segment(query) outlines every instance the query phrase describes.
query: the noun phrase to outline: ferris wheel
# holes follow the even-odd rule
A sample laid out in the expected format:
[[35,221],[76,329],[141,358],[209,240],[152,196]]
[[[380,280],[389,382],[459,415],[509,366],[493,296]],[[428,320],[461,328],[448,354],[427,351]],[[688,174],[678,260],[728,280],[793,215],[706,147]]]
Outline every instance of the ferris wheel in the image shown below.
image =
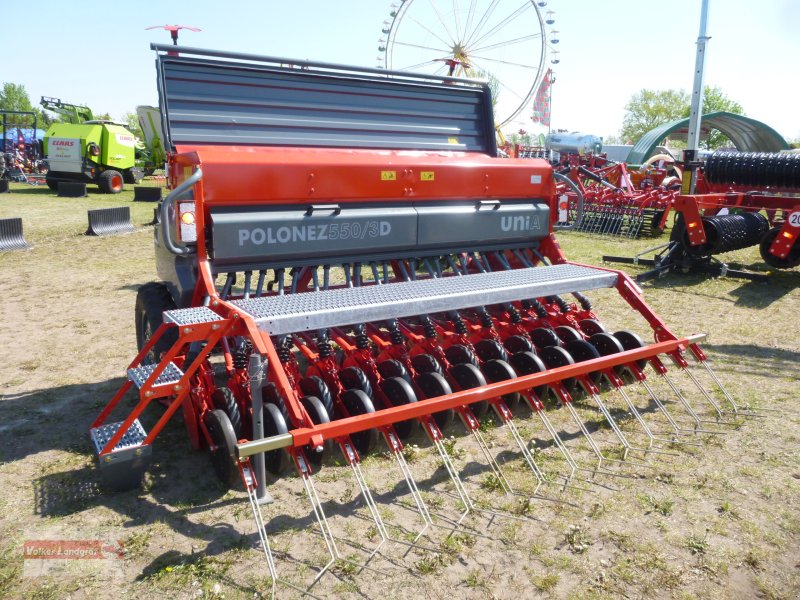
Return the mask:
[[552,46],[558,43],[558,32],[547,28],[555,23],[553,10],[543,11],[548,2],[529,0],[396,0],[390,8],[390,16],[383,24],[379,44],[378,67],[393,70],[403,70],[430,74],[487,79],[493,95],[496,125],[499,128],[512,122],[529,107],[543,77],[548,56],[553,65],[558,62],[557,53]]

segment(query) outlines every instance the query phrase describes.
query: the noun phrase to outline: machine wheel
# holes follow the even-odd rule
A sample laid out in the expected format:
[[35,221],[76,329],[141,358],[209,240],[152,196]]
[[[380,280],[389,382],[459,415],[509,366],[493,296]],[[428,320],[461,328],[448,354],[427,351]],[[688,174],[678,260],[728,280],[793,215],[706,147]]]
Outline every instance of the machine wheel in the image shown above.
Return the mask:
[[[375,412],[373,403],[363,390],[355,389],[349,389],[342,393],[341,398],[350,416],[353,416]],[[351,434],[349,435],[357,452],[362,456],[368,454],[376,445],[378,440],[379,434],[376,429],[371,429]]]
[[[317,425],[331,422],[327,410],[319,398],[312,396],[303,396],[300,401],[308,414],[312,422]],[[325,440],[323,444],[322,451],[318,452],[309,445],[304,448],[306,456],[311,463],[317,466],[321,465],[324,459],[330,452],[332,444],[332,440]]]
[[570,342],[579,340],[583,340],[583,336],[574,328],[570,326],[559,326],[555,328],[555,332],[563,343],[566,344]]
[[464,345],[458,344],[454,344],[445,350],[445,355],[449,363],[453,365],[469,363],[477,366],[478,361],[477,358],[470,348]]
[[780,231],[781,227],[774,227],[768,231],[759,244],[759,248],[762,259],[770,266],[777,269],[790,269],[800,265],[800,242],[796,241],[790,250],[787,257],[781,258],[770,253],[769,249]]
[[58,185],[59,181],[53,177],[48,174],[45,179],[47,187],[52,191],[57,192],[58,190]]
[[[582,339],[569,342],[565,345],[565,349],[572,357],[576,363],[583,362],[594,359],[601,358],[601,354],[591,343]],[[599,371],[594,371],[589,374],[590,380],[596,384],[600,382],[602,375]]]
[[508,355],[502,344],[496,340],[490,339],[482,339],[475,344],[475,351],[481,361],[497,360],[508,361]]
[[[155,282],[151,282],[141,286],[138,291],[135,306],[135,326],[138,351],[141,350],[162,323],[164,311],[177,308],[165,285]],[[177,329],[172,328],[162,336],[144,359],[142,364],[156,364],[162,355],[178,340]]]
[[607,356],[622,352],[624,349],[620,341],[611,334],[605,332],[593,334],[588,340],[597,350],[601,356]]
[[222,483],[230,488],[235,484],[238,477],[238,469],[236,463],[236,449],[237,438],[232,425],[226,414],[221,410],[207,411],[204,422],[214,445],[210,450],[211,460],[215,473]]
[[[495,359],[484,362],[481,367],[481,371],[489,383],[493,383],[510,380],[516,378],[516,373],[509,363],[503,360]],[[502,395],[502,397],[509,409],[515,409],[519,403],[521,397],[518,392]]]
[[[442,374],[437,372],[424,372],[416,377],[415,382],[425,399],[438,397],[450,394],[452,393],[452,389]],[[452,423],[454,419],[454,409],[448,409],[433,414],[432,416],[440,430],[445,431]]]
[[122,174],[115,170],[108,170],[101,172],[97,179],[97,184],[101,193],[107,193],[116,194],[122,192],[124,182]]
[[[542,361],[548,369],[553,369],[574,364],[575,362],[570,354],[564,348],[557,346],[553,346],[542,349],[539,355]],[[571,393],[575,390],[576,382],[574,378],[569,378],[562,381],[563,384]]]
[[412,365],[415,371],[420,374],[427,373],[433,373],[442,374],[442,368],[438,361],[430,354],[419,354],[411,358]]
[[411,379],[409,374],[403,363],[395,359],[389,359],[378,364],[378,370],[381,376],[385,379],[396,377],[400,377],[410,384]]
[[373,391],[370,383],[366,375],[363,370],[357,367],[349,367],[339,371],[339,379],[343,386],[348,390],[353,389],[357,389],[362,391],[371,399],[373,395]]
[[[404,406],[418,401],[411,384],[403,378],[399,376],[384,379],[380,383],[381,389],[388,399],[392,406]],[[413,434],[416,428],[417,423],[416,419],[410,419],[405,421],[394,423],[394,428],[401,440],[405,440]]]
[[217,410],[221,410],[225,413],[229,420],[237,439],[242,438],[242,420],[239,407],[231,390],[227,387],[217,387],[212,394],[212,403]]
[[537,349],[541,349],[554,346],[561,346],[561,341],[558,335],[554,330],[543,327],[532,329],[529,333],[530,337]]
[[322,378],[315,376],[311,376],[305,378],[300,381],[299,386],[302,393],[307,396],[312,396],[320,400],[328,413],[329,418],[333,418],[334,410],[332,395],[329,388]]
[[[287,424],[279,408],[276,404],[265,402],[263,406],[263,415],[264,433],[265,437],[269,437],[288,433],[288,429]],[[274,475],[279,476],[288,470],[291,465],[291,458],[287,450],[282,448],[265,453],[265,467],[267,471]]]
[[[613,335],[620,343],[624,350],[631,350],[645,347],[646,345],[641,338],[636,333],[626,330],[622,330],[614,333]],[[641,359],[635,362],[637,366],[641,371],[647,366],[647,359]]]
[[[480,387],[486,385],[486,379],[478,368],[474,365],[470,363],[455,364],[450,370],[449,373],[458,386],[459,391]],[[471,403],[470,407],[475,416],[478,420],[482,419],[486,414],[489,406],[487,400]]]
[[[547,368],[540,358],[534,352],[519,352],[510,357],[509,362],[519,376],[529,375],[545,371]],[[532,390],[539,398],[543,398],[548,389],[547,386],[538,386]]]
[[601,322],[596,319],[582,319],[578,324],[581,330],[585,335],[590,336],[600,333],[607,333],[607,329],[605,327]]
[[514,354],[521,352],[527,352],[534,351],[534,347],[533,344],[529,338],[519,335],[512,335],[504,341],[505,348],[509,353]]

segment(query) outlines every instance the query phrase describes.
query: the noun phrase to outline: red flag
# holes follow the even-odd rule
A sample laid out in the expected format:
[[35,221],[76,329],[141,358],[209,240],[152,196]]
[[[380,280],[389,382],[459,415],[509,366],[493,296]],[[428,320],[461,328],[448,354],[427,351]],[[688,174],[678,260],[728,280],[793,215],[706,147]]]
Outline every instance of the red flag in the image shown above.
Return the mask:
[[550,126],[550,95],[549,91],[552,83],[552,71],[548,68],[541,82],[534,99],[533,108],[532,119],[534,123],[541,123],[546,126]]

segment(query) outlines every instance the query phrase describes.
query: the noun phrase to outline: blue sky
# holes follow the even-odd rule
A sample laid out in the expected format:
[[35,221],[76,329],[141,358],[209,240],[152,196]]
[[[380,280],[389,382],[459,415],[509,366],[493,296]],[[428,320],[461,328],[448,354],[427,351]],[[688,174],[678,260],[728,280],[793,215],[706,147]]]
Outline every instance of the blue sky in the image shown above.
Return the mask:
[[[42,94],[93,107],[118,117],[140,104],[157,104],[151,42],[168,43],[168,34],[162,30],[145,31],[145,26],[176,23],[201,27],[202,33],[183,33],[180,43],[201,47],[375,67],[381,24],[389,15],[390,0],[310,0],[245,2],[210,0],[140,0],[130,3],[108,1],[100,5],[49,0],[39,0],[32,12],[26,3],[7,2],[3,9],[5,51],[0,80],[23,84],[36,104]],[[560,55],[553,92],[553,127],[605,136],[619,132],[627,100],[641,88],[661,89],[682,88],[691,91],[696,41],[699,32],[700,0],[671,0],[667,2],[639,2],[631,0],[549,0],[546,10],[554,10]],[[800,139],[800,77],[800,0],[711,0],[706,83],[719,86],[743,106],[747,115],[768,123],[788,139]],[[420,4],[434,2],[445,15],[450,0],[412,0]],[[511,11],[525,0],[502,0]]]

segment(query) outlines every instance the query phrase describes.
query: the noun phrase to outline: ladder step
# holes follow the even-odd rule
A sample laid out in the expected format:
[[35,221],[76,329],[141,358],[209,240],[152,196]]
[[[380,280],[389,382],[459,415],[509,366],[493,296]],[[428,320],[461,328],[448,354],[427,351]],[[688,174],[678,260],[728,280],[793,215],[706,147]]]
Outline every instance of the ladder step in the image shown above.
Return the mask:
[[[153,387],[165,386],[178,383],[183,375],[183,373],[174,363],[170,362],[155,381]],[[149,377],[156,369],[158,365],[150,364],[128,369],[128,377],[140,390]]]
[[[146,432],[137,418],[129,428],[112,451],[117,452],[141,445],[146,438]],[[124,421],[105,424],[90,430],[90,435],[98,455],[113,436],[117,432]]]
[[168,310],[163,313],[163,319],[165,323],[173,323],[179,326],[186,326],[213,322],[223,320],[222,317],[207,307],[201,306],[192,308]]

